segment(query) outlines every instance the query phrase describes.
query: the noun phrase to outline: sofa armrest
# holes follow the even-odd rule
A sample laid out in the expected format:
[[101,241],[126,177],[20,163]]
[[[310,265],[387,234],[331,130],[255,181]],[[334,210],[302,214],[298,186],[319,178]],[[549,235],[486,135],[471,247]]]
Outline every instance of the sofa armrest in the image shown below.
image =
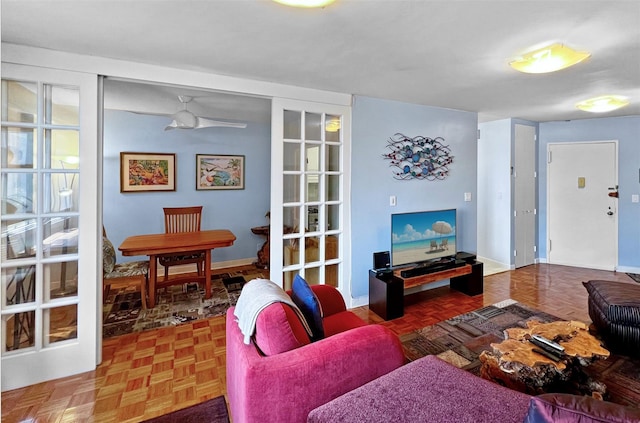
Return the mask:
[[311,288],[316,296],[321,305],[324,317],[330,316],[346,310],[346,304],[339,290],[332,286],[328,285],[311,285]]
[[234,321],[230,322],[228,313],[227,318],[227,392],[234,421],[251,422],[269,421],[288,422],[304,422],[312,409],[397,368],[404,364],[404,354],[398,337],[388,329],[379,325],[370,325],[353,329],[287,352],[268,357],[260,356],[253,344],[248,345],[242,344],[242,336]]

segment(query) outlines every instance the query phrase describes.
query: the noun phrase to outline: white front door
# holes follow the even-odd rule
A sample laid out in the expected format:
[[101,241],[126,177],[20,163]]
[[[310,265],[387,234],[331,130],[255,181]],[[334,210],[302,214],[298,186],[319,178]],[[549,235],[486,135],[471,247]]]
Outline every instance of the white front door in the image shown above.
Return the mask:
[[349,249],[349,176],[346,165],[349,161],[350,129],[350,108],[345,106],[280,99],[274,99],[272,107],[272,124],[271,239],[271,279],[288,290],[295,275],[299,274],[311,284],[326,284],[336,286],[346,294],[350,263],[347,256]]
[[1,127],[1,266],[0,308],[2,320],[1,342],[2,390],[8,390],[95,369],[99,342],[97,336],[97,315],[101,312],[97,294],[101,279],[97,277],[100,242],[97,235],[97,182],[98,178],[97,153],[97,77],[93,75],[3,63],[1,93],[2,118]]
[[617,264],[618,199],[608,194],[617,194],[617,141],[604,141],[600,142],[565,143],[548,144],[548,263],[614,271]]
[[515,124],[515,128],[514,187],[514,208],[515,212],[514,223],[515,253],[515,267],[517,268],[533,264],[535,259],[536,201],[535,185],[536,187],[535,158],[536,143],[535,138],[535,128],[531,126]]

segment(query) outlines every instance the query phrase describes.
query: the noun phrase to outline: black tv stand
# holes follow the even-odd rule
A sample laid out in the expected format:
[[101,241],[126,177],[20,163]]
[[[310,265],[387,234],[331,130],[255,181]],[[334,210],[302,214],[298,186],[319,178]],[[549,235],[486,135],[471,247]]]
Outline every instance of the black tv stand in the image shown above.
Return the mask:
[[403,278],[409,278],[438,272],[463,266],[467,263],[461,260],[457,260],[454,258],[446,258],[444,259],[418,264],[417,266],[400,271],[400,276]]
[[400,273],[410,268],[382,271],[369,270],[369,309],[387,321],[404,316],[404,296],[405,290],[445,279],[450,279],[450,288],[470,296],[478,295],[483,293],[483,263],[469,259],[465,261],[456,259],[457,263],[462,261],[462,265],[419,275],[411,277],[405,277]]

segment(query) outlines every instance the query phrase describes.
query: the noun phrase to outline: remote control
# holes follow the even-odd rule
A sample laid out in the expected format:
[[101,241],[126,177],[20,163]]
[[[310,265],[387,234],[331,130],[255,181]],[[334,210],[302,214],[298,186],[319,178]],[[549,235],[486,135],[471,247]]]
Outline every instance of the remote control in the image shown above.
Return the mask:
[[532,339],[549,347],[550,348],[559,352],[564,352],[564,347],[563,347],[557,343],[546,338],[540,335],[534,334],[533,336],[532,334]]
[[529,342],[531,343],[540,349],[547,353],[552,355],[561,357],[564,356],[564,352],[552,348],[546,344],[542,342],[536,340],[530,337]]

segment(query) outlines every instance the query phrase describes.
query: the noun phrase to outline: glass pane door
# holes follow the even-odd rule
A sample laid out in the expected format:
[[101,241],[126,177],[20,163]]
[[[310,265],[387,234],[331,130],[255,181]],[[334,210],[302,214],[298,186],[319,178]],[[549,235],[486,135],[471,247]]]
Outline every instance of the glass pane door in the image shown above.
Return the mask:
[[[273,265],[277,260],[272,259],[271,279],[279,277],[273,273],[281,273],[283,287],[289,290],[295,274],[299,274],[311,284],[325,284],[341,287],[346,263],[343,255],[348,232],[344,217],[347,213],[345,176],[344,167],[347,141],[345,127],[348,123],[349,109],[341,106],[323,105],[287,101],[276,114],[274,105],[274,119],[281,119],[274,127],[278,132],[273,138],[275,158],[271,164],[278,163],[280,174],[272,176],[277,180],[282,180],[282,184],[272,183],[272,233],[281,228],[281,245],[272,242],[272,248],[278,248],[277,252],[272,251],[271,256],[282,254],[282,268],[277,270]],[[277,207],[278,215],[275,220],[273,210]]]
[[[35,78],[9,78],[3,67],[3,78],[0,86],[2,111],[0,167],[2,205],[0,211],[1,237],[0,242],[1,266],[0,306],[2,321],[1,349],[2,359],[2,390],[17,384],[16,379],[29,383],[29,378],[11,377],[10,363],[14,359],[24,364],[33,361],[42,365],[48,351],[59,350],[62,345],[73,349],[78,345],[80,313],[79,278],[79,232],[81,167],[80,162],[80,86],[65,80],[58,82],[44,82]],[[53,368],[60,364],[51,362]],[[24,357],[32,357],[25,362]]]

